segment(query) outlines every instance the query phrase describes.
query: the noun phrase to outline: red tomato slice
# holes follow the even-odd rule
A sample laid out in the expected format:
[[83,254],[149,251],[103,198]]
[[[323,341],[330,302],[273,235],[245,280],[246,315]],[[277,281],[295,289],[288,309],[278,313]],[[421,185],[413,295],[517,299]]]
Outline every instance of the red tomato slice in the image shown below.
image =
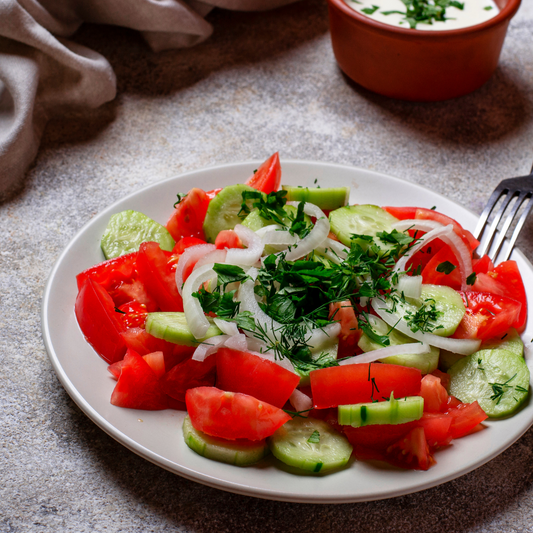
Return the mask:
[[237,392],[246,394],[280,408],[284,406],[300,381],[299,376],[271,361],[262,358],[256,355],[226,348],[220,348],[216,355],[217,381],[217,387],[225,391]]
[[281,168],[278,151],[276,152],[262,164],[252,176],[247,180],[246,185],[268,194],[279,189],[281,181]]
[[441,383],[440,378],[430,374],[422,377],[420,394],[424,399],[424,412],[433,413],[439,413],[445,411],[447,407],[448,393]]
[[110,259],[92,267],[82,272],[76,276],[78,290],[80,290],[87,278],[90,277],[108,291],[116,287],[125,282],[130,283],[134,278],[136,273],[135,264],[137,252],[135,252],[115,258]]
[[125,329],[119,313],[115,313],[115,306],[112,299],[103,287],[89,277],[85,281],[77,296],[75,304],[75,312],[78,323],[87,341],[104,360],[110,364],[122,359],[126,350],[126,346],[121,334]]
[[206,192],[207,197],[211,200],[223,189],[221,188],[217,188]]
[[390,446],[406,435],[410,431],[417,426],[417,422],[409,422],[409,423],[390,425],[371,425],[360,427],[342,426],[342,430],[352,445],[356,448],[360,446],[366,448],[378,450],[384,452]]
[[146,310],[149,312],[155,312],[158,308],[157,302],[150,296],[143,283],[138,278],[129,283],[122,283],[115,288],[108,291],[114,302],[118,306],[134,301],[145,306]]
[[175,274],[168,265],[168,256],[160,247],[158,243],[152,242],[146,242],[141,244],[138,254],[137,261],[137,267],[141,281],[143,282],[149,293],[156,301],[159,307],[163,311],[183,311],[183,301],[177,289],[175,279]]
[[421,383],[421,373],[418,369],[382,363],[371,363],[367,364],[355,364],[325,368],[312,371],[310,377],[313,400],[316,408],[320,409],[345,405],[370,402],[377,399],[388,399],[393,391],[395,397],[399,398],[419,394]]
[[423,427],[414,427],[409,433],[387,449],[387,459],[392,463],[403,468],[421,470],[427,470],[436,463],[430,452],[425,436]]
[[242,242],[236,233],[232,230],[222,230],[217,236],[215,240],[215,245],[217,249],[234,248],[245,248]]
[[140,304],[134,301],[122,305],[118,308],[121,312],[120,316],[126,328],[144,328],[148,312],[145,305]]
[[167,223],[166,228],[172,236],[176,242],[185,237],[194,237],[205,240],[203,229],[203,225],[210,199],[206,193],[201,189],[197,188],[193,188],[177,206]]
[[162,390],[158,378],[149,365],[140,355],[129,349],[124,358],[119,378],[111,397],[111,403],[116,406],[126,408],[150,410],[160,410],[168,408],[168,401],[166,396]]
[[164,392],[174,399],[181,401],[185,401],[185,397],[187,390],[197,387],[212,386],[215,384],[215,374],[216,358],[213,356],[201,361],[197,361],[190,358],[183,361],[175,366],[165,374],[161,381]]
[[172,255],[177,254],[182,254],[187,248],[201,244],[207,244],[205,240],[195,237],[184,237],[177,241],[172,251]]
[[[457,290],[461,290],[461,280],[460,271],[457,265],[458,261],[455,255],[448,246],[443,246],[430,260],[423,269],[422,274],[423,284],[445,285]],[[437,269],[443,262],[449,262],[457,267],[454,270],[448,274],[442,272],[438,272]]]
[[452,418],[452,422],[450,428],[450,432],[454,438],[459,438],[474,432],[479,424],[488,418],[485,412],[481,408],[476,400],[475,402],[468,404],[461,403],[456,407],[448,410],[446,414]]
[[442,413],[424,413],[422,418],[416,422],[418,426],[422,427],[424,430],[425,437],[428,444],[432,449],[450,444],[453,439],[450,429],[453,420],[452,417]]
[[[150,367],[158,379],[165,374],[165,370],[164,357],[163,352],[159,351],[160,352],[155,352],[142,356],[147,363]],[[108,366],[108,370],[112,375],[115,380],[119,379],[124,364],[124,360],[120,360]]]
[[271,435],[280,427],[291,418],[287,413],[276,407],[245,394],[222,391],[214,387],[199,387],[186,391],[186,405],[193,427],[210,435],[232,440],[243,438],[256,441],[261,440]]
[[329,315],[331,319],[340,322],[341,326],[341,331],[339,337],[338,358],[349,357],[355,355],[358,347],[357,344],[361,336],[361,331],[358,327],[358,322],[352,305],[350,301],[343,301],[330,304],[329,309]]
[[506,296],[518,301],[522,304],[519,317],[514,327],[520,332],[524,330],[527,319],[527,301],[525,289],[522,278],[515,261],[510,260],[499,264],[492,272],[495,274],[495,279],[503,285],[506,289]]
[[509,328],[516,326],[520,319],[521,303],[508,297],[487,293],[470,291],[466,293],[460,292],[466,307],[466,312],[453,337],[458,338],[477,339],[484,340],[501,336],[506,333]]

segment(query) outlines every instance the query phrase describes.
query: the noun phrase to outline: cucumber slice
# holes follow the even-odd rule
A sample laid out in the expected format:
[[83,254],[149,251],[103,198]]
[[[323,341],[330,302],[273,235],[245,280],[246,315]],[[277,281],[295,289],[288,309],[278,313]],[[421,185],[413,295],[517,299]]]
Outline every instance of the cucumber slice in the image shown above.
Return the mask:
[[158,242],[162,250],[172,251],[175,241],[165,227],[138,211],[128,210],[116,214],[111,217],[101,240],[101,247],[105,257],[109,259],[137,251],[141,243],[146,242]]
[[449,393],[465,403],[477,402],[489,417],[496,418],[512,414],[528,397],[530,372],[523,358],[507,350],[501,349],[488,349],[479,351],[460,360],[449,369],[450,380]]
[[514,353],[522,358],[524,355],[524,344],[519,335],[517,331],[513,328],[511,328],[508,333],[502,338],[490,339],[483,342],[481,346],[481,350],[488,349],[504,349]]
[[259,441],[251,441],[244,439],[238,439],[234,441],[224,439],[211,436],[195,429],[192,424],[188,415],[184,418],[183,427],[183,432],[185,441],[188,447],[200,455],[209,459],[238,466],[246,466],[255,464],[270,453],[269,448],[265,440]]
[[[439,362],[439,349],[431,346],[429,354],[408,354],[394,355],[380,359],[381,362],[389,364],[395,364],[403,366],[417,368],[424,374],[432,373],[437,367]],[[373,316],[373,330],[380,336],[389,335],[389,345],[393,346],[417,342],[398,331],[392,329],[382,320]],[[357,345],[365,352],[369,352],[383,347],[372,340],[363,332]]]
[[211,325],[208,329],[206,335],[203,339],[196,339],[192,334],[188,326],[184,312],[155,312],[153,313],[148,313],[145,328],[147,332],[157,338],[165,340],[169,342],[186,346],[195,346],[207,339],[222,334],[220,330],[213,322],[212,318],[207,317]]
[[321,472],[344,466],[349,460],[353,449],[347,439],[325,422],[318,419],[297,417],[287,422],[268,439],[269,446],[274,456],[287,465],[311,472]]
[[313,187],[298,187],[282,185],[282,189],[287,191],[287,201],[302,201],[311,203],[317,206],[323,210],[333,210],[347,205],[350,192],[350,187],[325,188]]
[[[342,207],[331,212],[329,218],[331,230],[339,239],[344,245],[349,246],[352,240],[352,234],[365,235],[375,237],[378,232],[392,232],[392,224],[398,221],[397,219],[381,208],[377,206],[365,204],[366,205],[359,205]],[[359,239],[354,240],[364,249],[368,249],[369,242]],[[391,245],[383,242],[376,238],[378,244],[384,250],[389,250]]]
[[392,425],[405,423],[420,419],[422,417],[424,405],[424,399],[420,396],[412,396],[399,399],[395,399],[391,394],[391,398],[387,401],[338,406],[338,420],[340,425],[349,425],[353,427],[359,427],[368,425],[385,424],[392,424]]
[[[242,219],[238,215],[241,210],[243,200],[242,196],[242,192],[247,191],[255,191],[257,190],[243,184],[238,184],[225,187],[213,198],[209,204],[203,226],[204,233],[207,241],[213,243],[220,231],[232,229],[238,224],[242,223]],[[250,210],[254,201],[248,199],[247,204]]]
[[398,314],[404,318],[417,322],[416,315],[420,320],[420,322],[425,322],[427,315],[426,311],[432,309],[433,304],[437,312],[436,319],[427,320],[428,327],[423,330],[445,337],[452,335],[461,321],[465,313],[465,307],[462,299],[458,292],[446,286],[434,285],[427,284],[422,286],[421,295],[421,299],[415,299],[407,298],[398,302],[397,309]]

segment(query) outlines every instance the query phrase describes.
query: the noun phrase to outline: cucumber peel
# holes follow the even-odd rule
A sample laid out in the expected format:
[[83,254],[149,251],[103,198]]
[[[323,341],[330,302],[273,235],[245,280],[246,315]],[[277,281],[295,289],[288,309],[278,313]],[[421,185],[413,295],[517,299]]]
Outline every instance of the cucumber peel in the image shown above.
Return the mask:
[[350,187],[325,188],[315,187],[299,187],[282,185],[282,189],[287,191],[287,201],[294,201],[298,202],[302,201],[311,203],[317,206],[321,209],[330,211],[347,205],[350,192]]
[[212,318],[206,317],[210,325],[204,338],[200,339],[196,339],[191,332],[186,320],[185,313],[181,312],[155,312],[153,313],[148,313],[145,325],[146,331],[153,336],[169,342],[186,346],[195,347],[200,343],[211,337],[221,335],[221,331],[213,322]]

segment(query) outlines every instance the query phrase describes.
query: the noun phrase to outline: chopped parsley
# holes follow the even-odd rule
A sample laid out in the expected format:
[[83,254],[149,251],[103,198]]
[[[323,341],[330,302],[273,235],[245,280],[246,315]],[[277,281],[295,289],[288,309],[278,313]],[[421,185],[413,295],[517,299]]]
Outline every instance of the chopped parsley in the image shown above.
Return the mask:
[[448,261],[446,261],[441,263],[436,267],[436,271],[448,275],[452,272],[457,268],[456,265],[455,265]]
[[461,10],[464,10],[464,3],[453,0],[435,0],[431,3],[427,0],[401,0],[406,8],[405,12],[396,10],[380,12],[385,15],[396,14],[404,15],[403,20],[407,22],[411,29],[416,29],[416,24],[426,24],[431,25],[436,21],[447,21],[446,12],[447,7],[454,7]]

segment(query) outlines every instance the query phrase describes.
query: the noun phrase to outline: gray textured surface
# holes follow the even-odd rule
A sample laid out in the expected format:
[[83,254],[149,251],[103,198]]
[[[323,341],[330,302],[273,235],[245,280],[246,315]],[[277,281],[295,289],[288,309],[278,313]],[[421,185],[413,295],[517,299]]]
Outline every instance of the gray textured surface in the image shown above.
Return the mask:
[[[336,67],[329,42],[326,7],[322,1],[311,0],[270,13],[252,14],[216,12],[209,16],[215,27],[213,39],[193,49],[152,55],[134,32],[110,27],[84,27],[76,39],[106,55],[116,70],[120,92],[116,100],[103,108],[49,124],[39,155],[22,192],[0,207],[0,430],[0,532],[96,531],[271,532],[283,531],[328,532],[346,531],[383,532],[533,532],[533,430],[528,433],[502,455],[470,474],[434,489],[388,501],[338,506],[301,505],[258,500],[210,489],[168,473],[134,455],[98,429],[71,401],[55,377],[43,346],[40,331],[40,301],[46,277],[62,249],[85,222],[111,202],[145,184],[205,165],[266,157],[278,149],[285,158],[323,160],[369,168],[428,186],[478,212],[500,178],[527,173],[533,160],[533,0],[526,0],[510,27],[499,67],[493,78],[476,93],[454,101],[432,104],[416,104],[387,100],[349,84]],[[533,260],[533,225],[529,222],[521,246]]]

